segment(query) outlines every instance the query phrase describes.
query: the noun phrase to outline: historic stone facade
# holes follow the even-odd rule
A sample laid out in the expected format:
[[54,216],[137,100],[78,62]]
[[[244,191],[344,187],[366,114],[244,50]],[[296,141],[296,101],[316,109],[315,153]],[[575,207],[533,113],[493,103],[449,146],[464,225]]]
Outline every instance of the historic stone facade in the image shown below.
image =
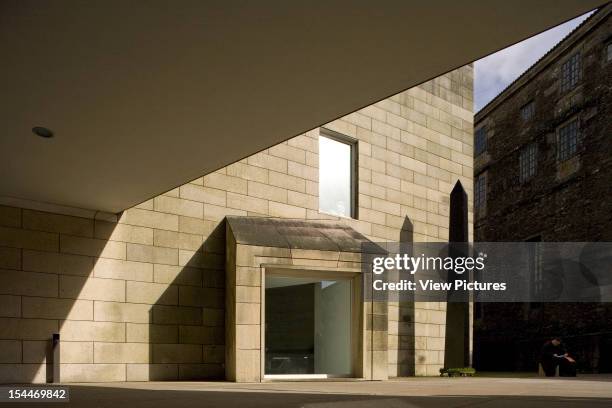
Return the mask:
[[[357,219],[332,217],[319,212],[318,128],[167,192],[117,215],[3,198],[0,215],[0,382],[44,382],[47,376],[51,333],[61,333],[61,381],[131,381],[224,378],[226,329],[225,324],[225,219],[227,215],[340,220],[374,241],[442,241],[448,238],[449,192],[459,179],[472,197],[472,131],[473,127],[472,66],[466,66],[325,125],[329,129],[357,141]],[[436,375],[444,360],[445,304],[389,305],[387,375]]]
[[[593,15],[477,114],[475,118],[476,143],[482,152],[475,157],[475,186],[481,190],[476,195],[475,237],[477,241],[612,241],[612,202],[608,199],[612,178],[612,140],[611,136],[612,94],[612,25],[610,14],[612,8],[608,5]],[[478,306],[475,327],[475,365],[485,369],[535,369],[539,349],[547,336],[560,335],[565,337],[573,353],[578,355],[579,367],[588,370],[611,370],[609,350],[612,340],[611,311],[601,305],[525,305],[487,304]],[[499,349],[504,349],[504,356],[499,356]]]

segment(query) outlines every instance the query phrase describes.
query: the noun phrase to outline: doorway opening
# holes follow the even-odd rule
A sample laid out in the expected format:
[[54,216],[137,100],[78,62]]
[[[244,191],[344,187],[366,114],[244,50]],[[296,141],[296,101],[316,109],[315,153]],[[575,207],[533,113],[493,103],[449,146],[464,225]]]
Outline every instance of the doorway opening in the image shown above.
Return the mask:
[[263,363],[264,379],[319,379],[341,377],[351,377],[353,373],[353,319],[354,283],[352,277],[316,273],[314,277],[303,274],[274,274],[266,273],[262,316],[264,320],[263,340],[265,345]]

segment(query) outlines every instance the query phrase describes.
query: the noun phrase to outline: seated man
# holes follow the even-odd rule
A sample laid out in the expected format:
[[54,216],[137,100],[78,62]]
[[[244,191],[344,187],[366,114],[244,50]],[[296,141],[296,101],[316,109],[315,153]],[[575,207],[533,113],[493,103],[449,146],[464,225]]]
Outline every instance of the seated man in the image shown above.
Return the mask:
[[546,376],[550,377],[555,376],[556,368],[559,367],[559,376],[576,376],[575,362],[576,361],[569,356],[565,347],[562,343],[560,338],[556,337],[546,342],[542,348],[540,360]]

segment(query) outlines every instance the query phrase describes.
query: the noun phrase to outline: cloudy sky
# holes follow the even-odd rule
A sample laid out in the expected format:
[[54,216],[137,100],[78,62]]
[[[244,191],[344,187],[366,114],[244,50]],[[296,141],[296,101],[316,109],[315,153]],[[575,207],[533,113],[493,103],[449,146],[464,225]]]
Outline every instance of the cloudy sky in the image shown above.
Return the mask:
[[589,16],[593,12],[590,12],[540,34],[491,55],[475,62],[474,84],[475,99],[474,104],[475,113],[491,100],[564,37]]

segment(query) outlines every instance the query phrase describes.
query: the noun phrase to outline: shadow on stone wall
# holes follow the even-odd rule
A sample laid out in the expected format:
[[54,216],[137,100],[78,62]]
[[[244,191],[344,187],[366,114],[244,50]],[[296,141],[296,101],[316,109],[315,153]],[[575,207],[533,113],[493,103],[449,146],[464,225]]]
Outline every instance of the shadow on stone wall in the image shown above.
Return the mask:
[[91,329],[95,311],[94,299],[102,298],[109,302],[125,295],[125,289],[108,280],[106,290],[87,285],[88,279],[96,277],[97,272],[109,265],[115,266],[125,261],[125,242],[110,241],[109,237],[115,233],[117,223],[13,207],[1,206],[2,218],[0,222],[0,299],[0,337],[3,350],[0,354],[0,383],[23,383],[53,381],[53,360],[52,335],[60,333],[60,342],[71,341],[82,343],[65,344],[64,358],[60,355],[59,363],[93,363],[93,346]]
[[[415,324],[414,326],[415,316],[414,303],[410,302],[400,301],[398,307],[398,351],[397,360],[398,364],[396,376],[415,376]],[[402,244],[412,244],[414,240],[414,229],[413,224],[410,219],[406,215],[401,229],[399,238],[401,251],[402,253],[411,251],[411,246],[407,245],[403,246]]]
[[[0,346],[0,383],[25,383],[53,381],[52,334],[60,333],[61,381],[117,381],[124,378],[129,381],[219,379],[224,378],[225,221],[220,221],[196,251],[180,251],[181,233],[169,231],[160,231],[173,235],[179,250],[153,245],[153,229],[147,239],[136,232],[139,227],[111,222],[10,207],[1,207],[4,217],[0,219]],[[163,251],[178,251],[178,261],[157,259]]]
[[225,338],[224,316],[225,304],[225,218],[214,229],[191,258],[186,260],[179,260],[180,269],[165,291],[151,308],[150,312],[149,339],[149,360],[147,380],[189,380],[224,379],[225,354],[224,350]]

